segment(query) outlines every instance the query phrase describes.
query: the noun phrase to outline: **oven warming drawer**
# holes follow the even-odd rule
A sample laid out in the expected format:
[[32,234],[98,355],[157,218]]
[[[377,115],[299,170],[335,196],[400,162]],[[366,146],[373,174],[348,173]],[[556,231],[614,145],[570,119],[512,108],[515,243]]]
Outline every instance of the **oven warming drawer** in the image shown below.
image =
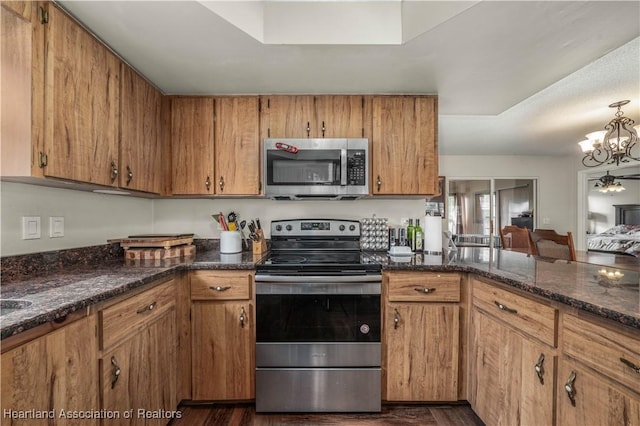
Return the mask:
[[256,412],[381,412],[381,368],[256,368]]
[[381,344],[377,342],[363,342],[305,343],[265,343],[257,342],[256,347],[256,367],[278,367],[282,368],[295,367],[381,367]]

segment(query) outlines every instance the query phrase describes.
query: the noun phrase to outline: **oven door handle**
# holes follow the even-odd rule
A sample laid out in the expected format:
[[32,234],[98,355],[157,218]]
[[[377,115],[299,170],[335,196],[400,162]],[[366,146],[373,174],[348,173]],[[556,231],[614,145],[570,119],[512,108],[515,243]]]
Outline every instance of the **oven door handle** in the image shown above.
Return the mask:
[[279,275],[256,274],[254,278],[255,282],[260,282],[293,283],[297,282],[312,283],[335,283],[337,282],[352,283],[382,282],[382,278],[381,275],[324,275],[317,276],[295,275],[296,276],[290,275],[285,276]]

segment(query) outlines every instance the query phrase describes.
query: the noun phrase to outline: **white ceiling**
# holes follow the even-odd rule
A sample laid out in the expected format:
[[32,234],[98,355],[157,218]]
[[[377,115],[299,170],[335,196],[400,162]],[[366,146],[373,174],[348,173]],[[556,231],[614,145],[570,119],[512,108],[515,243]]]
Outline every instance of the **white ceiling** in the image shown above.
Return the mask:
[[[299,37],[304,44],[265,44],[259,41],[262,27],[271,25],[247,8],[251,2],[141,1],[59,1],[62,5],[166,94],[341,93],[423,93],[439,95],[439,148],[442,155],[494,154],[499,155],[581,155],[577,143],[589,131],[600,130],[614,115],[608,104],[627,98],[632,102],[624,108],[625,114],[638,122],[640,117],[640,1],[557,1],[403,2],[400,10],[401,44],[345,44],[316,44],[326,39]],[[287,2],[276,2],[279,15],[284,14],[296,23],[292,30],[321,29],[315,22],[332,22],[322,11],[286,13]],[[230,23],[246,15],[244,31]],[[353,24],[377,22],[365,16]],[[289,39],[266,37],[279,43],[293,43]]]

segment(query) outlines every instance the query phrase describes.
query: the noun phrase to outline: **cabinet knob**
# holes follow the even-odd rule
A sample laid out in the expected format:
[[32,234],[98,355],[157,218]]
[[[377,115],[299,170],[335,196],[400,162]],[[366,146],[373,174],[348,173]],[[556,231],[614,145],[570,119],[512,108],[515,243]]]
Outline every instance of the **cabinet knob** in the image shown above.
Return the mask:
[[211,183],[210,178],[208,175],[205,181],[205,186],[208,192],[210,189]]
[[640,366],[637,365],[630,361],[626,359],[621,357],[620,360],[621,362],[636,372],[634,373],[640,374]]
[[377,186],[377,190],[380,191],[381,189],[382,182],[380,177],[378,174],[377,178],[377,182],[376,180]]
[[501,310],[509,313],[516,314],[517,314],[517,310],[509,307],[497,301],[494,301],[494,304]]
[[222,292],[230,289],[232,287],[230,286],[223,286],[225,287],[219,286],[210,286],[209,288],[212,290],[219,292]]
[[569,398],[571,403],[574,407],[576,406],[575,395],[575,390],[573,386],[576,378],[576,372],[572,371],[567,381],[564,386],[566,392]]
[[146,312],[151,311],[156,308],[157,302],[156,303],[155,301],[150,304],[141,308],[136,311],[137,314],[142,314]]
[[246,313],[244,307],[241,307],[240,317],[239,318],[241,327],[244,328],[246,320]]
[[115,386],[120,376],[121,372],[120,366],[119,368],[116,358],[114,357],[116,356],[112,356],[111,359],[112,370],[111,385],[112,390]]
[[394,329],[397,329],[399,325],[400,319],[400,315],[397,309],[394,309]]
[[117,179],[119,171],[114,161],[112,161],[111,164],[111,168],[110,177],[112,182],[115,182],[116,178]]
[[307,122],[306,133],[307,131],[307,137],[311,136],[310,135],[310,122]]
[[544,385],[544,377],[543,363],[545,359],[545,356],[542,352],[534,368],[538,378],[541,384]]
[[322,121],[322,129],[321,127],[322,134],[323,139],[325,136],[325,129],[326,131],[325,123],[326,122]]
[[131,169],[128,165],[126,166],[127,172],[127,178],[126,185],[128,186],[132,180],[133,176],[133,174]]
[[219,187],[222,192],[224,189],[224,184],[225,186],[224,179],[221,175],[219,182],[217,183],[219,183]]

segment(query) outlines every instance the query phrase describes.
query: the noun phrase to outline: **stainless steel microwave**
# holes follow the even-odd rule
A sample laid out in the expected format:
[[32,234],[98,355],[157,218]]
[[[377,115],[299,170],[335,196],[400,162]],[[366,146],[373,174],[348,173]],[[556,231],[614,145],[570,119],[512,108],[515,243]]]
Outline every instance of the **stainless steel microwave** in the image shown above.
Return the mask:
[[338,200],[343,199],[356,199],[369,194],[369,160],[368,139],[281,139],[270,138],[264,139],[263,150],[263,166],[265,195],[273,199],[303,200],[326,199]]

